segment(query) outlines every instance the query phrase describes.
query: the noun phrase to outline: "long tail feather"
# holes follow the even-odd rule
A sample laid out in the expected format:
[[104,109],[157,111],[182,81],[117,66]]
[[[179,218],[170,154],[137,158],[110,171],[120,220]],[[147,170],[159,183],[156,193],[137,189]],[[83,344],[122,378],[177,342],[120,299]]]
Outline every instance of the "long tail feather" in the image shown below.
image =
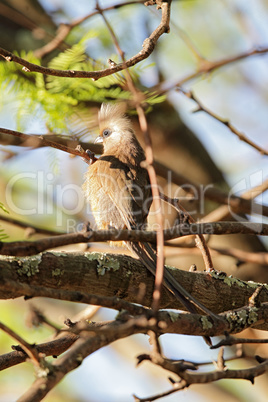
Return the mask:
[[[179,284],[165,266],[164,268],[164,278],[163,282],[165,287],[184,305],[189,312],[193,313],[197,313],[197,308],[213,318],[218,320],[220,318],[208,309],[191,295]],[[129,242],[128,246],[137,256],[144,264],[149,271],[155,276],[156,270],[156,253],[152,246],[148,243],[139,243]]]

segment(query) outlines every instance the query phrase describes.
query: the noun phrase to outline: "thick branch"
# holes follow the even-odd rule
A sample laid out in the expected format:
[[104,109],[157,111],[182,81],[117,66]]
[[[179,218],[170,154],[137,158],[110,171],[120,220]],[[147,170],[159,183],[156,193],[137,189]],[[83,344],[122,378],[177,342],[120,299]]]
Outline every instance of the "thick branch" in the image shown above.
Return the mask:
[[[138,260],[122,255],[117,255],[96,253],[74,254],[47,252],[37,256],[24,258],[0,257],[0,298],[5,299],[23,296],[35,297],[40,296],[93,304],[99,304],[98,297],[90,296],[95,294],[112,298],[116,296],[125,301],[151,306],[154,281],[153,277]],[[229,277],[222,273],[208,273],[189,272],[169,267],[172,274],[183,287],[210,310],[217,313],[248,305],[248,300],[260,284],[252,282],[245,282],[235,278]],[[160,308],[183,308],[180,303],[164,288],[160,303]],[[268,302],[268,288],[266,284],[260,295],[259,303]],[[113,308],[112,304],[106,306]],[[83,296],[88,294],[88,298]]]

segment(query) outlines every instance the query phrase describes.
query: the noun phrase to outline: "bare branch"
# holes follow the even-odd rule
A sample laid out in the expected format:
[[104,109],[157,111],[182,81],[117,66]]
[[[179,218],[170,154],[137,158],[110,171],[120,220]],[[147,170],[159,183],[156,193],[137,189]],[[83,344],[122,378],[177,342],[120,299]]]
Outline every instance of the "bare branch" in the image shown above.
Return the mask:
[[268,265],[268,252],[251,252],[238,249],[234,248],[222,248],[210,247],[213,253],[214,252],[219,255],[219,254],[229,256],[235,258],[240,262],[247,262],[255,264],[266,265]]
[[66,145],[59,142],[55,142],[47,139],[46,136],[39,136],[28,134],[23,133],[16,131],[3,128],[0,128],[0,132],[3,134],[6,134],[14,136],[26,141],[27,141],[27,146],[34,147],[39,147],[40,145],[55,148],[73,155],[79,156],[86,160],[90,159],[87,153],[83,150],[81,146],[74,149]]
[[[53,340],[49,342],[43,343],[35,346],[36,351],[40,354],[47,356],[58,356],[64,352],[78,339],[78,335],[74,334],[64,332],[66,333],[61,333]],[[1,355],[0,358],[0,371],[24,362],[29,356],[22,350],[15,350],[15,351]]]
[[91,78],[95,80],[108,76],[133,66],[143,60],[149,57],[153,51],[160,36],[169,31],[170,0],[162,3],[161,9],[162,11],[162,17],[159,25],[143,43],[142,48],[139,53],[129,59],[123,63],[116,64],[109,67],[109,68],[97,71],[60,70],[48,68],[31,63],[0,47],[0,54],[6,61],[18,63],[23,66],[23,72],[37,72],[42,74],[63,77],[68,77],[72,78],[76,77],[85,78]]
[[[119,315],[117,321],[109,322],[101,322],[93,323],[79,322],[71,326],[71,328],[60,332],[54,340],[34,346],[37,352],[46,356],[58,356],[67,350],[79,337],[85,333],[92,333],[96,335],[120,335],[120,330],[125,331],[126,327],[133,326],[133,333],[156,333],[160,334],[173,333],[189,335],[201,335],[206,334],[215,335],[219,335],[226,331],[233,333],[237,333],[253,325],[251,317],[253,312],[252,308],[245,307],[241,309],[219,315],[222,319],[212,325],[207,317],[196,314],[185,314],[166,311],[160,311],[152,318],[153,311],[146,309],[138,311],[133,304],[131,309],[136,313],[143,313],[134,318],[129,315],[124,317],[124,321]],[[27,357],[27,353],[18,350],[0,356],[0,370],[19,364],[25,361]],[[267,318],[268,312],[268,308],[267,303],[258,308],[253,310],[257,320],[263,320]],[[193,369],[204,363],[198,363],[181,361],[181,367]],[[153,359],[157,359],[160,351],[158,344],[152,355]],[[142,355],[139,359],[139,363],[146,358],[147,355]],[[219,347],[217,344],[211,348]],[[208,361],[204,364],[211,364]],[[119,305],[114,308],[119,309]],[[236,355],[235,359],[239,358]]]
[[[244,369],[229,370],[231,369],[218,370],[213,372],[192,373],[188,370],[182,371],[180,365],[170,361],[166,359],[163,360],[159,360],[156,364],[161,367],[176,374],[180,377],[180,381],[176,383],[176,387],[175,387],[163,395],[168,395],[173,392],[181,390],[188,387],[193,384],[205,384],[220,380],[221,379],[242,379],[249,380],[253,384],[256,377],[261,375],[268,370],[268,360],[250,368]],[[136,401],[142,402],[143,401],[152,401],[160,398],[158,395],[150,397],[144,398],[145,399],[136,397]]]
[[[2,215],[0,213],[0,221],[3,221],[10,224],[18,226],[25,229],[29,231],[30,229],[30,235],[36,234],[41,234],[51,236],[60,235],[65,233],[57,231],[42,228],[26,222],[23,222],[14,218],[8,217],[10,216]],[[29,232],[28,235],[29,237]]]
[[220,341],[216,344],[210,347],[211,349],[215,349],[224,346],[230,346],[238,344],[264,344],[268,343],[268,339],[252,339],[244,338],[234,337],[229,334],[226,334],[226,337]]
[[[157,233],[153,231],[137,230],[125,230],[112,229],[110,230],[98,230],[94,231],[73,233],[49,237],[33,241],[0,242],[0,255],[21,256],[27,256],[36,254],[49,249],[59,247],[70,244],[111,241],[121,241],[144,242],[156,243]],[[268,236],[268,224],[245,222],[205,222],[203,223],[180,224],[168,229],[164,230],[164,240],[168,240],[191,235],[210,234],[208,235],[245,234]]]
[[[72,29],[76,27],[88,19],[99,14],[99,9],[89,14],[70,23],[61,24],[59,27],[56,35],[51,41],[41,48],[34,51],[35,56],[39,58],[43,57],[47,54],[51,52],[60,46],[70,33]],[[144,0],[135,0],[133,1],[128,1],[124,3],[118,3],[108,7],[102,9],[102,11],[107,11],[120,8],[124,6],[136,4],[144,4]]]
[[258,47],[251,50],[246,51],[232,57],[225,58],[217,61],[213,61],[205,60],[200,65],[198,69],[194,72],[185,76],[185,77],[179,80],[174,80],[165,82],[157,85],[151,88],[152,93],[156,91],[160,94],[165,93],[177,87],[181,87],[184,83],[188,82],[203,75],[207,75],[217,69],[225,66],[242,60],[246,58],[258,55],[262,55],[268,53],[268,47]]
[[[196,236],[196,245],[200,250],[201,251],[205,266],[207,271],[213,270],[213,265],[211,255],[208,247],[205,240],[204,236],[200,234]],[[163,194],[161,194],[161,199],[169,203],[176,209],[179,214],[183,212],[184,218],[185,218],[187,223],[196,223],[194,219],[192,217],[182,206],[177,199],[172,199]]]
[[204,112],[219,122],[223,124],[242,141],[246,143],[259,152],[263,155],[264,155],[268,156],[268,151],[256,144],[247,137],[240,131],[233,126],[229,121],[222,118],[218,116],[202,104],[193,93],[192,91],[185,91],[181,88],[178,88],[182,94],[183,93],[187,97],[193,100],[197,103],[198,107],[198,109],[194,111],[197,112],[202,111]]
[[19,343],[21,348],[32,361],[36,366],[39,366],[40,360],[39,354],[34,345],[31,345],[27,342],[19,335],[4,324],[0,321],[0,328]]
[[[151,330],[161,332],[166,330],[163,320],[158,322],[154,319],[147,319],[143,316],[131,318],[126,322],[114,321],[94,330],[94,325],[88,325],[88,333],[86,327],[83,326],[82,337],[77,340],[70,351],[52,363],[48,376],[37,379],[30,389],[19,399],[20,402],[39,399],[40,400],[69,372],[78,367],[82,362],[84,358],[106,345],[114,341],[136,333],[146,333]],[[174,362],[163,358],[159,353],[154,353],[153,360],[154,364],[159,365],[165,369],[173,372],[180,376],[188,385],[196,383],[205,383],[214,381],[224,378],[240,378],[249,379],[253,381],[255,377],[264,373],[268,368],[268,360],[257,366],[250,369],[238,370],[228,370],[205,373],[192,374],[184,368],[191,366],[177,361]],[[204,325],[204,320],[197,315],[193,314],[181,314],[180,318],[185,321],[183,316],[193,321],[195,320],[196,325]],[[162,313],[166,315],[168,321],[172,323],[173,319],[168,316],[166,311]],[[203,328],[203,332],[210,332],[208,328]],[[219,321],[218,325],[223,326],[223,321]],[[268,306],[266,306],[266,317],[268,313]],[[178,319],[180,325],[183,323]],[[235,324],[237,329],[237,318]],[[262,314],[260,319],[264,318]],[[193,364],[191,367],[196,368]]]
[[[252,202],[253,199],[268,190],[268,179],[266,179],[262,183],[243,193],[241,197],[242,202],[249,200],[252,204],[250,212],[251,213],[258,210],[255,208],[260,208],[258,209],[260,213],[261,214],[262,214],[262,210],[266,208],[266,206],[260,206],[262,205],[257,206],[257,204]],[[211,212],[203,218],[202,217],[202,221],[212,221],[223,220],[227,219],[230,215],[231,210],[230,209],[229,205],[222,205],[216,209]],[[265,213],[264,211],[263,216]]]

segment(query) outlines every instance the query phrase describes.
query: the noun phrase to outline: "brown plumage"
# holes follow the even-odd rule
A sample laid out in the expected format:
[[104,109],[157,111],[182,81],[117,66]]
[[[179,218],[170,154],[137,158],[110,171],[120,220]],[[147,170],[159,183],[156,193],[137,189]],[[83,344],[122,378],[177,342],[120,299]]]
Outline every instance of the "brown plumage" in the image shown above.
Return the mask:
[[[107,229],[112,227],[120,229],[146,228],[146,220],[152,201],[150,184],[147,170],[141,167],[141,162],[146,159],[144,152],[135,136],[130,120],[124,115],[124,111],[121,105],[114,105],[106,104],[101,106],[99,117],[100,135],[95,142],[103,142],[104,151],[102,155],[96,162],[89,166],[83,187],[86,197],[90,204],[98,229]],[[181,302],[191,312],[196,312],[195,305],[208,314],[213,315],[209,310],[191,296],[174,278],[165,267],[164,276],[164,284]],[[156,267],[156,250],[150,243],[137,243],[127,242],[127,246],[137,255],[147,268],[155,275]]]

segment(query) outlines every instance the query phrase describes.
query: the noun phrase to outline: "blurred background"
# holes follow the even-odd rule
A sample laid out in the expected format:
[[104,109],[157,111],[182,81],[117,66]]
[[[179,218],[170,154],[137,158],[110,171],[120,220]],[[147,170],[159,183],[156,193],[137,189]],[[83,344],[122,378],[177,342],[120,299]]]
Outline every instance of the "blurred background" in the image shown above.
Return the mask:
[[[268,147],[268,54],[246,57],[236,62],[228,63],[208,74],[198,74],[206,61],[223,61],[251,51],[256,48],[268,48],[268,0],[220,0],[172,1],[170,33],[161,37],[152,56],[131,69],[131,73],[137,87],[148,95],[148,119],[155,158],[174,171],[182,174],[191,182],[197,183],[199,190],[209,186],[240,195],[262,183],[268,176],[267,157],[240,140],[225,125],[203,112],[193,113],[199,106],[175,88],[179,83],[185,91],[191,90],[202,105],[221,118],[227,120],[242,133],[267,151]],[[85,143],[92,143],[97,135],[96,113],[101,103],[107,101],[131,100],[123,73],[97,81],[52,77],[23,72],[21,66],[0,60],[0,126],[32,134],[52,134],[69,136]],[[92,220],[89,207],[85,205],[81,188],[87,165],[79,158],[74,158],[58,150],[43,148],[33,150],[26,144],[19,146],[16,138],[0,134],[0,201],[14,218],[39,226],[63,232],[81,230],[84,221]],[[43,0],[1,0],[0,5],[0,46],[36,63],[60,69],[96,69],[108,67],[107,59],[120,62],[109,32],[100,15],[95,15],[74,27],[63,43],[50,53],[43,49],[54,38],[61,23],[71,23],[95,11],[95,1]],[[81,367],[67,376],[61,384],[46,397],[46,401],[131,401],[133,392],[142,398],[169,389],[170,385],[165,372],[146,363],[135,369],[136,356],[147,351],[149,347],[147,336],[134,336],[102,349],[86,359]],[[30,302],[38,306],[48,317],[59,325],[86,307],[74,304],[41,299],[27,301],[21,300],[1,301],[1,320],[22,335],[30,342],[40,343],[52,335],[51,330],[44,327],[33,328],[26,325]],[[112,9],[105,13],[117,36],[127,59],[140,51],[143,42],[160,22],[161,12],[153,7],[145,7],[140,3]],[[248,401],[252,400],[265,401],[267,397],[267,375],[256,379],[254,386],[244,381],[222,381],[209,385],[192,386],[189,390],[166,397],[165,401],[206,401],[213,400]],[[166,335],[161,338],[165,356],[175,359],[188,359],[198,362],[217,360],[217,351],[210,351],[200,338]],[[18,398],[30,385],[34,378],[31,364],[25,363],[0,373],[0,400],[11,401]],[[267,267],[246,262],[214,253],[213,260],[216,268],[246,280],[268,281]],[[168,174],[166,178],[159,176],[159,184],[166,194],[180,197],[183,204],[196,220],[202,219],[219,205],[199,197],[195,200],[188,200],[188,193],[172,183]],[[205,269],[200,255],[191,251],[191,238],[176,243],[180,248],[166,247],[166,263],[187,270],[194,262],[199,270]],[[209,247],[232,247],[248,251],[266,251],[267,245],[263,239],[236,235],[209,238]],[[1,221],[0,228],[9,241],[26,239],[25,230]],[[94,321],[112,319],[116,313],[101,308],[94,316]],[[0,332],[0,352],[7,353],[14,342]],[[264,346],[246,346],[246,354],[268,354]],[[164,206],[167,227],[174,223],[177,215]],[[129,108],[139,140],[143,143],[136,116]],[[253,213],[245,217],[240,216],[235,218],[258,221],[265,219]],[[109,246],[91,244],[90,250],[110,251]],[[99,3],[103,8],[125,2],[105,0]],[[266,192],[255,199],[260,203],[268,204],[268,197]],[[264,337],[262,332],[249,331],[244,336]],[[69,250],[85,251],[84,245],[65,248]],[[230,368],[241,367],[241,361],[227,363]],[[235,355],[234,347],[226,349],[226,357]],[[250,367],[250,359],[243,359],[243,367]],[[204,370],[213,370],[213,366],[205,366]],[[149,222],[154,223],[153,210]]]

